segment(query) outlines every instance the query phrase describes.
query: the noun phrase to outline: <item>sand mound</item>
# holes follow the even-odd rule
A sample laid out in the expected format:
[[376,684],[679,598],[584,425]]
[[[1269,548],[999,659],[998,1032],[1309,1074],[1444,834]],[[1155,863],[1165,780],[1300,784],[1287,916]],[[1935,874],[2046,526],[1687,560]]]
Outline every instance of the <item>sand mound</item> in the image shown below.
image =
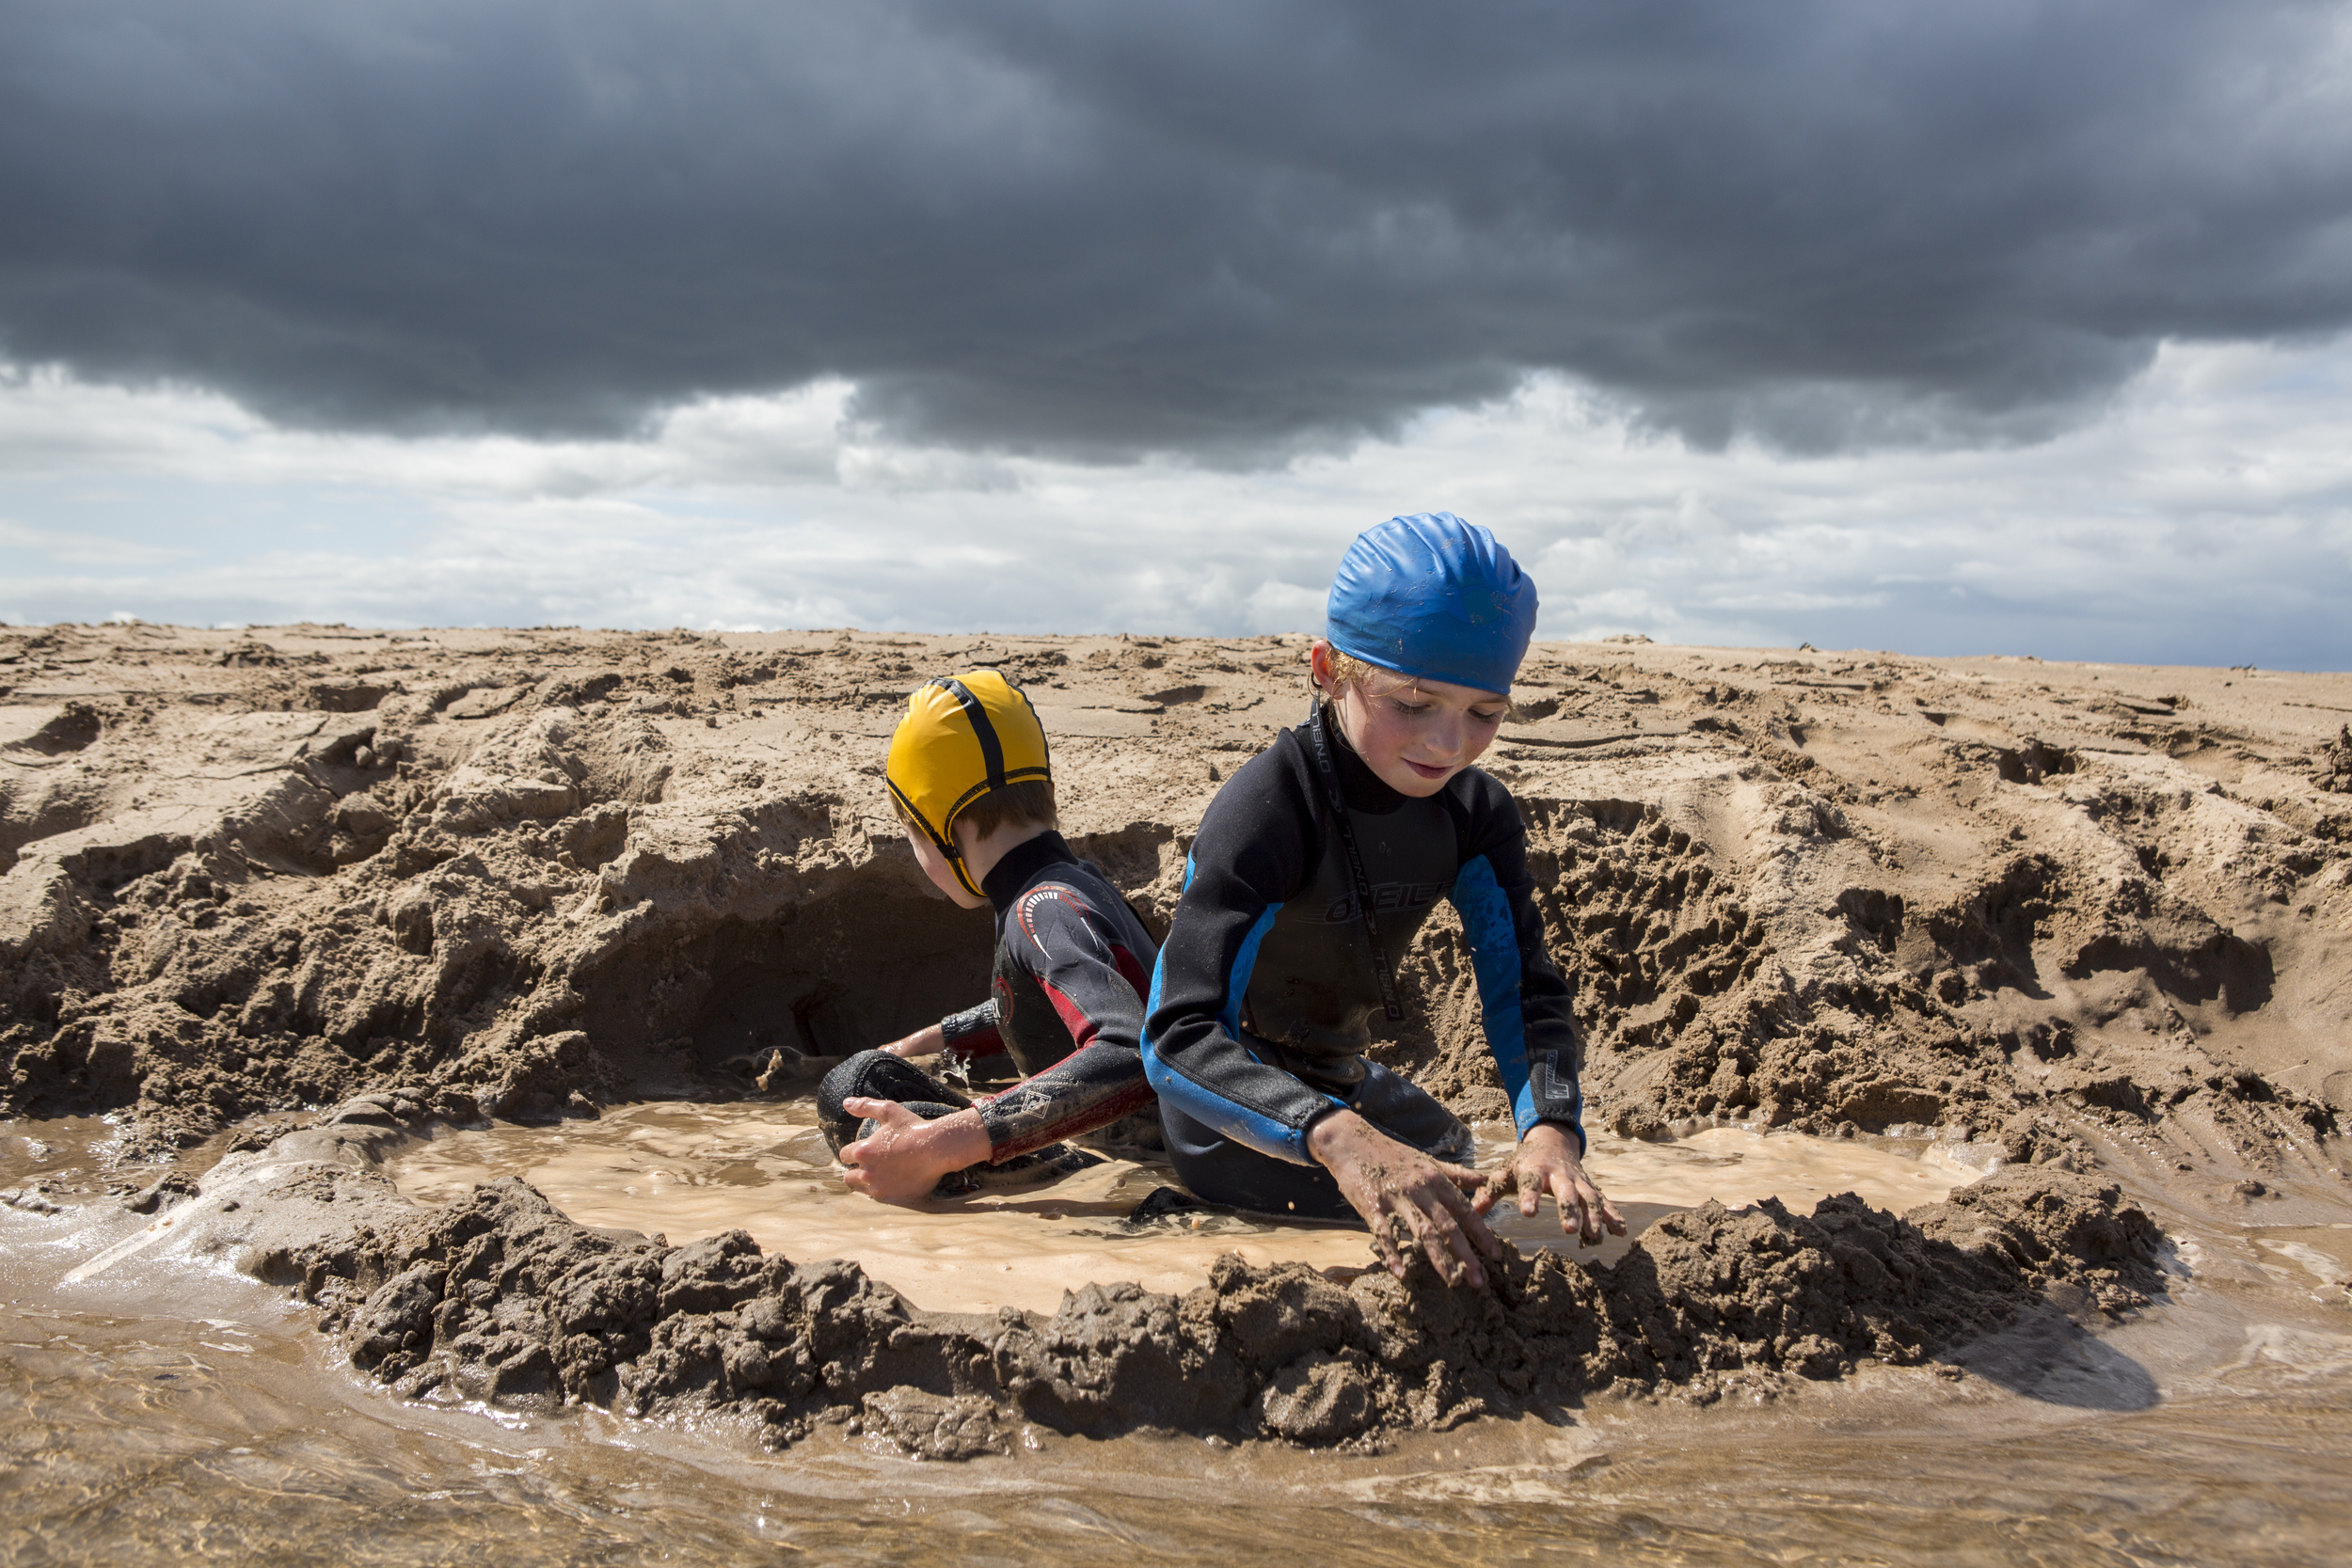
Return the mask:
[[[906,689],[931,671],[992,661],[1029,684],[1053,731],[1072,832],[1156,921],[1171,907],[1187,832],[1220,778],[1301,707],[1300,641],[473,633],[398,637],[316,626],[234,634],[135,626],[0,633],[0,1093],[11,1112],[129,1107],[147,1145],[192,1144],[235,1119],[408,1082],[494,1117],[583,1115],[612,1096],[790,1089],[815,1066],[981,994],[982,922],[931,896],[878,801],[882,745]],[[2259,1170],[2324,1166],[2312,1143],[2352,1101],[2352,878],[2341,722],[2352,678],[1619,646],[1538,646],[1491,764],[1526,805],[1547,922],[1592,1040],[1591,1101],[1624,1131],[1724,1117],[1811,1130],[1941,1128],[2044,1162],[2076,1154],[2086,1122]],[[1457,930],[1438,919],[1407,959],[1408,1021],[1383,1053],[1473,1115],[1500,1108]]]
[[2041,1307],[2054,1284],[2112,1314],[2141,1305],[2155,1281],[2156,1229],[2114,1186],[2058,1172],[2018,1169],[1899,1219],[1842,1195],[1801,1217],[1773,1201],[1732,1213],[1714,1204],[1663,1219],[1615,1265],[1585,1267],[1554,1252],[1512,1256],[1486,1290],[1446,1287],[1424,1263],[1402,1283],[1375,1270],[1343,1285],[1299,1263],[1256,1268],[1230,1256],[1184,1297],[1101,1284],[1070,1293],[1050,1320],[1005,1309],[994,1319],[920,1313],[851,1263],[769,1258],[740,1230],[678,1247],[574,1224],[521,1181],[502,1180],[380,1234],[371,1228],[271,1261],[270,1272],[296,1276],[357,1366],[406,1397],[600,1405],[644,1417],[733,1409],[758,1419],[771,1443],[789,1443],[816,1422],[857,1420],[927,1458],[1001,1450],[1013,1422],[1105,1436],[1145,1428],[1335,1444],[1406,1428],[1441,1429],[1476,1415],[1553,1411],[1598,1393],[1671,1393],[1698,1402],[1845,1374],[1866,1359],[1911,1366]]
[[[1317,1442],[1638,1385],[1699,1391],[1728,1375],[1804,1376],[1932,1354],[2050,1287],[2076,1305],[2128,1302],[2146,1235],[2111,1191],[2064,1179],[2119,1160],[2226,1203],[2342,1209],[2336,1113],[2352,1109],[2352,677],[1617,645],[1538,645],[1488,763],[1524,804],[1546,926],[1587,1032],[1592,1115],[1645,1137],[1724,1119],[1812,1131],[1933,1135],[2036,1170],[1905,1222],[1847,1204],[1677,1217],[1611,1273],[1537,1258],[1476,1304],[1415,1285],[1234,1272],[1182,1301],[1102,1287],[1047,1323],[922,1321],[845,1266],[792,1266],[728,1243],[675,1251],[584,1232],[512,1188],[309,1258],[358,1359],[392,1382],[661,1408],[700,1398],[759,1410],[776,1429],[847,1410],[928,1452],[995,1442],[1010,1415],[1078,1431],[1145,1423],[1268,1432]],[[932,894],[881,801],[883,742],[912,685],[951,667],[993,663],[1025,685],[1052,733],[1068,832],[1154,923],[1168,915],[1192,825],[1222,779],[1304,709],[1303,638],[1218,641],[478,632],[398,636],[312,626],[221,633],[113,626],[0,632],[0,1112],[125,1111],[133,1148],[193,1148],[264,1113],[289,1122],[371,1092],[392,1118],[581,1117],[620,1098],[803,1093],[824,1065],[983,995],[988,923]],[[1502,1110],[1457,927],[1441,912],[1405,958],[1406,1020],[1378,1052],[1472,1117]]]

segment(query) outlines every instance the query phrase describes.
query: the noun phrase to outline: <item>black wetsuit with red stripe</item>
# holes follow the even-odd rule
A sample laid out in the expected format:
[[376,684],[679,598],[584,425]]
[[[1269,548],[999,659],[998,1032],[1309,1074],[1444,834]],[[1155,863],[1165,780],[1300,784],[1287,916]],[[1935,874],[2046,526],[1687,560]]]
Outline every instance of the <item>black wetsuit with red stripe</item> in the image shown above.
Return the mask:
[[819,1090],[819,1111],[835,1151],[856,1134],[856,1121],[838,1111],[840,1101],[864,1095],[898,1101],[929,1116],[976,1104],[991,1142],[991,1164],[999,1164],[1081,1133],[1103,1128],[1154,1103],[1140,1053],[1140,1035],[1156,945],[1125,900],[1098,868],[1078,860],[1061,834],[1048,831],[1012,847],[991,869],[981,884],[996,913],[996,937],[991,999],[941,1023],[950,1055],[969,1060],[1004,1051],[1025,1077],[997,1094],[965,1099],[898,1058],[878,1052],[862,1053],[830,1073]]

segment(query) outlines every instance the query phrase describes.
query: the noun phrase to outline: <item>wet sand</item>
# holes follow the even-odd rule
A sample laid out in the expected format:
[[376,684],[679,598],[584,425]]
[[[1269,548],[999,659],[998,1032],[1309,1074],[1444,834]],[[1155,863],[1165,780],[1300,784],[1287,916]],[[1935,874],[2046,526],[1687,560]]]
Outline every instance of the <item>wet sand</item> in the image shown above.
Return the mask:
[[[236,1120],[415,1085],[463,1115],[539,1119],[648,1097],[716,1100],[918,1026],[985,993],[987,918],[949,908],[921,878],[881,799],[882,749],[910,688],[941,670],[994,664],[1030,691],[1053,738],[1066,831],[1159,929],[1172,909],[1190,828],[1231,770],[1304,710],[1303,641],[683,634],[124,626],[0,630],[0,1113],[46,1116],[120,1108],[145,1148],[192,1148]],[[1720,1117],[1820,1133],[1962,1127],[2014,1163],[2069,1158],[2086,1123],[2152,1138],[2219,1180],[2344,1178],[2321,1141],[2352,1098],[2352,676],[1788,650],[1537,643],[1486,766],[1528,817],[1537,903],[1588,1038],[1591,1119],[1630,1136]],[[1402,958],[1406,1022],[1378,1052],[1474,1120],[1502,1112],[1451,914],[1439,911]]]
[[[580,1223],[663,1234],[675,1244],[740,1227],[769,1251],[799,1259],[849,1258],[926,1310],[992,1312],[1003,1305],[1051,1314],[1064,1294],[1091,1281],[1135,1280],[1148,1290],[1179,1294],[1205,1282],[1215,1258],[1235,1253],[1254,1263],[1297,1260],[1321,1269],[1365,1267],[1373,1258],[1363,1231],[1348,1227],[1279,1224],[1221,1212],[1133,1227],[1120,1224],[1148,1193],[1175,1180],[1169,1169],[1116,1159],[1032,1193],[898,1207],[877,1204],[843,1188],[808,1101],[781,1104],[646,1103],[608,1112],[601,1120],[545,1129],[448,1130],[394,1156],[387,1171],[403,1192],[423,1203],[445,1203],[497,1177],[520,1176]],[[1936,1200],[1982,1173],[1925,1140],[1826,1140],[1724,1127],[1659,1145],[1597,1133],[1586,1164],[1629,1220],[1629,1237],[1586,1249],[1561,1235],[1549,1205],[1532,1221],[1508,1205],[1493,1218],[1497,1231],[1523,1249],[1552,1247],[1593,1261],[1613,1262],[1653,1219],[1714,1198],[1735,1209],[1775,1195],[1802,1212],[1831,1192],[1854,1191],[1874,1206],[1900,1211]],[[1507,1126],[1481,1126],[1482,1164],[1499,1164],[1509,1144]]]
[[[1796,1379],[1768,1338],[1738,1370],[1633,1378],[1553,1416],[1384,1429],[1385,1457],[1135,1435],[1097,1444],[1030,1421],[946,1480],[879,1432],[818,1424],[771,1460],[741,1412],[407,1403],[359,1383],[320,1318],[171,1236],[238,1201],[191,1195],[292,1128],[382,1123],[304,1213],[400,1212],[366,1164],[381,1146],[411,1196],[451,1201],[476,1177],[521,1170],[582,1221],[687,1239],[741,1227],[779,1257],[859,1257],[919,1307],[1051,1307],[1080,1275],[1195,1287],[1221,1256],[1361,1265],[1360,1235],[1209,1216],[1130,1236],[1117,1219],[1155,1173],[1108,1164],[1051,1194],[883,1215],[833,1185],[804,1114],[766,1087],[974,1001],[985,986],[986,925],[930,897],[876,801],[880,746],[910,685],[945,667],[996,664],[1031,689],[1054,736],[1068,832],[1154,923],[1171,908],[1190,825],[1220,783],[1301,706],[1300,640],[907,638],[135,627],[0,629],[0,1092],[9,1486],[24,1560],[119,1552],[411,1561],[479,1553],[551,1562],[695,1543],[735,1556],[781,1534],[831,1559],[1125,1556],[1151,1562],[1263,1553],[1269,1528],[1376,1562],[1531,1555],[1669,1560],[2333,1560],[2352,1525],[2339,1411],[2352,1402],[2352,1220],[2339,1117],[2352,1101],[2352,676],[1766,650],[1538,645],[1489,767],[1523,804],[1549,941],[1576,986],[1598,1164],[1660,1251],[1799,1235],[1729,1215],[1669,1236],[1704,1189],[1731,1201],[1851,1189],[1968,1241],[1966,1197],[2024,1172],[2080,1173],[2163,1227],[2160,1288],[2036,1273],[2032,1312],[1909,1369],[1854,1352],[1826,1382]],[[1437,917],[1404,959],[1408,1022],[1377,1051],[1474,1120],[1500,1110],[1452,922]],[[1558,1246],[1546,1219],[1505,1223],[1524,1247]]]
[[[814,1554],[828,1561],[1098,1563],[1106,1550],[1141,1564],[1232,1560],[1303,1541],[1365,1563],[1476,1563],[1536,1555],[1561,1561],[1744,1563],[1770,1557],[1912,1565],[2191,1560],[2293,1566],[2335,1560],[2352,1526],[2352,1451],[2340,1415],[2352,1400],[2352,1329],[2339,1282],[2352,1227],[2214,1227],[2177,1209],[2164,1212],[2185,1261],[2160,1308],[2094,1337],[1992,1341],[1957,1381],[1930,1369],[1880,1369],[1797,1403],[1595,1403],[1565,1425],[1493,1421],[1401,1439],[1372,1457],[1159,1436],[1092,1442],[1029,1428],[1017,1453],[949,1466],[909,1462],[883,1438],[830,1430],[781,1455],[763,1455],[727,1420],[645,1423],[582,1409],[550,1414],[391,1401],[353,1374],[294,1303],[236,1275],[136,1261],[81,1287],[60,1287],[61,1274],[148,1222],[106,1205],[55,1217],[0,1210],[0,1451],[8,1455],[7,1560],[192,1560],[406,1564],[496,1557],[517,1567],[688,1553],[712,1560]],[[29,1167],[138,1177],[103,1124],[16,1123],[0,1130],[0,1175],[21,1183]]]

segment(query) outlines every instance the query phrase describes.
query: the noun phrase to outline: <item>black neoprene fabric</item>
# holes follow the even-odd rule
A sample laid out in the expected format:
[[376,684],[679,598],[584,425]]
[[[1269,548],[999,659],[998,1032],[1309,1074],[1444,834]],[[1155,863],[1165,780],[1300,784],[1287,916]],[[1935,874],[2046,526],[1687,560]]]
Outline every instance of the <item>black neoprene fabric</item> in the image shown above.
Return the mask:
[[[1184,890],[1154,974],[1144,1059],[1164,1108],[1272,1158],[1307,1164],[1306,1130],[1360,1083],[1380,988],[1340,837],[1328,825],[1313,754],[1299,731],[1286,730],[1224,784],[1207,811],[1192,849]],[[1539,1121],[1560,1122],[1582,1140],[1578,1078],[1583,1051],[1571,1017],[1569,989],[1545,950],[1519,811],[1502,784],[1475,768],[1463,769],[1431,799],[1407,798],[1382,783],[1332,725],[1328,734],[1389,956],[1400,958],[1440,896],[1456,905],[1472,955],[1487,1037],[1522,1135]]]
[[[1060,833],[1048,832],[1013,847],[981,882],[995,912],[996,936],[991,999],[941,1021],[950,1053],[969,1058],[1006,1051],[1027,1078],[998,1094],[971,1097],[991,1140],[991,1163],[1000,1163],[1120,1120],[1153,1101],[1139,1053],[1143,997],[1157,946],[1123,897],[1097,867],[1078,860]],[[945,1092],[926,1074],[902,1085],[907,1094]],[[884,1087],[879,1098],[900,1098]]]

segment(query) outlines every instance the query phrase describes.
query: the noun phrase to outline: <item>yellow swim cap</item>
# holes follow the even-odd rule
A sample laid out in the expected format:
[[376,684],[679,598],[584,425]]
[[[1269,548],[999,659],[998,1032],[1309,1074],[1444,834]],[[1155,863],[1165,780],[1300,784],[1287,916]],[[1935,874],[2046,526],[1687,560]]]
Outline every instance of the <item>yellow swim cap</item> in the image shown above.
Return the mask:
[[892,794],[953,866],[960,883],[977,896],[985,896],[966,870],[952,831],[956,817],[981,796],[1013,783],[1051,780],[1044,730],[1028,700],[995,670],[976,670],[929,683],[914,692],[890,744],[885,776]]

